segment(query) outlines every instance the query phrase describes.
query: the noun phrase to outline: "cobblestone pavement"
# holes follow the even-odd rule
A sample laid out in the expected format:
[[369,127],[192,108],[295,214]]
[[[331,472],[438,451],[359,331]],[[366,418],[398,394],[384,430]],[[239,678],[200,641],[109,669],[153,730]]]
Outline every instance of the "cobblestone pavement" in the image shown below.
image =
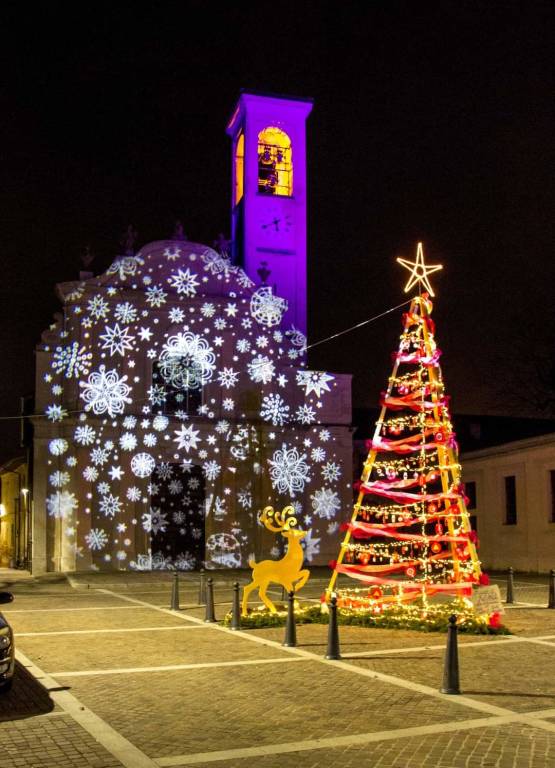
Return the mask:
[[[204,622],[204,609],[198,606],[198,577],[188,573],[181,581],[181,611],[170,611],[171,574],[79,575],[68,580],[26,580],[12,586],[16,599],[5,612],[15,630],[19,662],[12,692],[0,696],[0,768],[113,768],[159,768],[190,765],[236,768],[366,768],[555,768],[555,671],[551,662],[555,649],[555,611],[544,608],[542,600],[523,600],[507,610],[505,621],[515,634],[509,637],[460,636],[459,651],[463,696],[440,695],[445,635],[341,627],[342,662],[324,661],[327,627],[318,624],[297,627],[298,648],[283,648],[283,628],[233,632]],[[221,619],[228,608],[234,578],[246,583],[245,573],[226,577],[215,573],[216,615]],[[326,581],[314,578],[304,597],[318,600]],[[532,578],[518,577],[529,591],[535,588]]]

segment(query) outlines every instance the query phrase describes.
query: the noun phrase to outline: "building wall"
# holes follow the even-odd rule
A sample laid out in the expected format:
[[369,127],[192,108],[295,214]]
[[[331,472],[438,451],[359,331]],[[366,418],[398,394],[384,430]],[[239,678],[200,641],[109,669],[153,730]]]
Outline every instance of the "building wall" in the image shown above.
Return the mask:
[[0,567],[22,567],[26,561],[28,506],[30,502],[28,491],[23,490],[28,488],[27,475],[27,466],[23,460],[19,461],[14,460],[0,469],[1,494],[0,499]]
[[[555,472],[555,436],[550,435],[515,442],[489,449],[465,454],[461,457],[464,483],[476,483],[476,509],[468,511],[476,516],[477,530],[480,543],[479,555],[485,568],[504,569],[511,567],[521,571],[546,572],[555,567],[555,537],[554,500],[552,495],[551,472]],[[514,476],[516,485],[516,524],[506,524],[507,507],[505,485],[505,477]]]
[[[193,568],[205,560],[207,567],[246,567],[250,558],[266,558],[272,550],[279,553],[281,541],[257,524],[262,507],[293,504],[299,527],[309,532],[304,540],[308,562],[324,564],[337,555],[339,522],[351,507],[351,376],[306,370],[303,335],[283,324],[280,300],[257,288],[243,271],[205,246],[181,241],[163,241],[145,246],[137,255],[118,258],[103,276],[58,287],[64,310],[37,347],[36,412],[34,419],[34,572],[111,569]],[[199,391],[199,408],[166,408],[172,381],[155,380],[156,366],[179,348],[178,361],[189,355],[193,369],[206,374]],[[196,549],[203,543],[204,551],[195,555],[186,547],[172,551],[171,531]]]

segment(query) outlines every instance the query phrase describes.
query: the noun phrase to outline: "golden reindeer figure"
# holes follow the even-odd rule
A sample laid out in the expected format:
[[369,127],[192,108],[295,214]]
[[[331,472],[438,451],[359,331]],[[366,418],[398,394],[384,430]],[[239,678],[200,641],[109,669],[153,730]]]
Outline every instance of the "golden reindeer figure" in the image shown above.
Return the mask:
[[267,506],[262,512],[259,519],[268,530],[281,534],[288,542],[287,553],[279,560],[266,560],[256,563],[253,559],[249,560],[249,565],[252,569],[252,582],[245,586],[243,593],[242,608],[242,615],[247,616],[247,605],[249,594],[258,587],[260,598],[272,613],[278,612],[276,607],[268,597],[266,591],[270,582],[281,584],[287,592],[297,591],[304,586],[310,575],[310,571],[306,569],[301,569],[304,558],[301,539],[306,535],[305,531],[293,528],[297,523],[292,505],[285,507],[282,512],[276,511],[271,506]]

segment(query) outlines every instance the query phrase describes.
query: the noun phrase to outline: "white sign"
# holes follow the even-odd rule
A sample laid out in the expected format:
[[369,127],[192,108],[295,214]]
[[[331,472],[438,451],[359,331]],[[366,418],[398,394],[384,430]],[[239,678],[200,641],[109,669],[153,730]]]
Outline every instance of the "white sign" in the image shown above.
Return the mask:
[[500,590],[498,585],[476,587],[472,595],[472,601],[477,614],[489,614],[496,612],[502,614],[504,613],[504,607],[502,602]]

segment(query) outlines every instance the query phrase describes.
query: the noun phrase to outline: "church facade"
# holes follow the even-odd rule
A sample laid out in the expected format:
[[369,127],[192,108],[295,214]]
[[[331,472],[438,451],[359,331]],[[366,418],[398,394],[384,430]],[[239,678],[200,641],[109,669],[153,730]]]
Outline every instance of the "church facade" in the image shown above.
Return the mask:
[[306,561],[323,565],[336,554],[339,522],[351,505],[350,377],[306,368],[306,211],[305,124],[310,108],[307,102],[243,93],[227,131],[232,139],[233,173],[233,258],[184,239],[158,241],[118,257],[103,275],[56,286],[64,310],[37,345],[36,414],[34,424],[33,572],[130,569],[135,570],[247,567],[249,558],[278,556],[281,544],[258,523],[258,514],[267,505],[293,505],[299,526],[309,532],[304,540]]

